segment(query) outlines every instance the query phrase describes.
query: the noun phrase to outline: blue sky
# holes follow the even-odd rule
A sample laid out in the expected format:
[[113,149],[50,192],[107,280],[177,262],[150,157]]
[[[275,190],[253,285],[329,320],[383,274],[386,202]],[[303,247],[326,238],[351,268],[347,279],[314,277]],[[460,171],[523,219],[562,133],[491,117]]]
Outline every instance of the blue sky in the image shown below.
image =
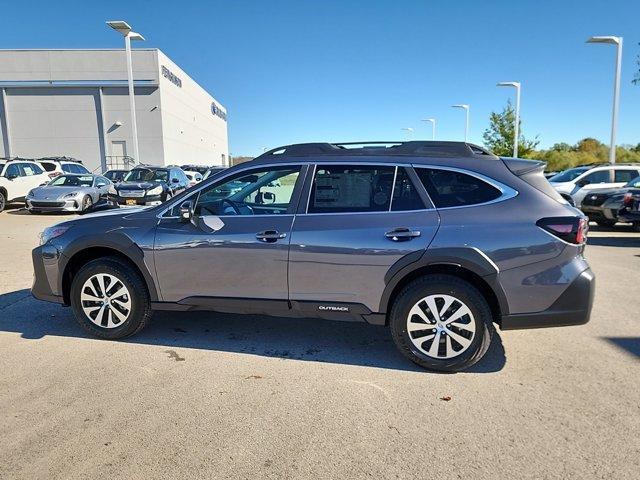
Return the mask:
[[560,141],[574,142],[588,135],[607,142],[609,137],[615,48],[609,45],[586,45],[585,40],[592,35],[618,35],[624,37],[619,143],[640,143],[640,87],[631,84],[640,48],[640,0],[578,1],[519,0],[503,1],[302,0],[290,1],[129,1],[85,2],[5,2],[3,13],[0,48],[120,48],[122,39],[104,25],[106,19],[125,19],[147,38],[144,47],[159,47],[229,110],[230,149],[233,155],[256,155],[265,147],[305,141],[393,140],[407,138],[402,127],[415,127],[414,139],[430,138],[430,127],[419,119],[437,117],[439,139],[463,139],[463,112],[449,107],[456,102],[471,104],[470,140],[479,144],[491,110],[500,110],[514,91],[495,87],[496,81],[522,81],[522,112],[524,132],[527,137],[538,135],[544,147]]

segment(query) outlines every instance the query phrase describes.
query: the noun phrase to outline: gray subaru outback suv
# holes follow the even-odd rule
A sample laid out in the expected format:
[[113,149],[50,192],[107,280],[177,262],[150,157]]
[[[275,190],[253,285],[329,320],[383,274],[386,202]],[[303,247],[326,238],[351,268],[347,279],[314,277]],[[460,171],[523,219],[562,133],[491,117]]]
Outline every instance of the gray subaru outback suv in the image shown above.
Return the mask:
[[594,277],[584,257],[587,218],[565,202],[543,177],[544,162],[499,157],[466,142],[417,142],[338,144],[319,143],[292,145],[272,150],[250,162],[235,166],[156,207],[119,209],[61,223],[43,231],[41,245],[33,251],[35,276],[33,296],[71,306],[80,325],[97,337],[116,340],[139,332],[149,321],[153,310],[191,311],[196,310],[364,321],[374,325],[388,325],[398,349],[410,360],[430,370],[459,371],[477,362],[488,350],[496,323],[502,330],[584,324],[588,321],[594,292]]

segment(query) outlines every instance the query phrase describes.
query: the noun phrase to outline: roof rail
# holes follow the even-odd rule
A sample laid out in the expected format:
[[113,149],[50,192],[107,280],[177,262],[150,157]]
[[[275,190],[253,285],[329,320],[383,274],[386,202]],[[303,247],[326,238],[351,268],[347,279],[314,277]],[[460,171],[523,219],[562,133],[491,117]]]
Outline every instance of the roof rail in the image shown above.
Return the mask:
[[393,155],[451,157],[473,157],[480,156],[497,157],[488,151],[476,145],[464,142],[440,141],[372,141],[370,142],[306,143],[286,145],[269,150],[255,158],[264,158],[274,156],[342,155],[347,156],[370,155]]

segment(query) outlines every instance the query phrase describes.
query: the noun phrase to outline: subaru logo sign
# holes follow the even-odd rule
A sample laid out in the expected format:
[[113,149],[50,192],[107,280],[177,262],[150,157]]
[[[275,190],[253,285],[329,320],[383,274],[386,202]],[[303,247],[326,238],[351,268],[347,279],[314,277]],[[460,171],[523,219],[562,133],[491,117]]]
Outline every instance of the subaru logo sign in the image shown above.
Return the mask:
[[221,109],[213,102],[211,104],[211,111],[214,116],[217,116],[226,121],[227,117],[226,113]]

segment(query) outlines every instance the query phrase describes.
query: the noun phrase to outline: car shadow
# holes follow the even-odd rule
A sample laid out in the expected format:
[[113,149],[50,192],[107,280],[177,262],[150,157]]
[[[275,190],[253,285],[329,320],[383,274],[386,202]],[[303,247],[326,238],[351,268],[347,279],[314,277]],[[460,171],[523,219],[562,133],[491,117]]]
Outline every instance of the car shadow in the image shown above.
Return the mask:
[[608,341],[612,343],[616,346],[637,357],[640,359],[640,337],[603,337],[603,339]]
[[588,245],[598,246],[621,247],[640,247],[640,236],[615,236],[610,237],[589,237],[587,241]]
[[[404,358],[398,351],[393,343],[389,329],[363,323],[247,315],[224,314],[212,312],[156,312],[149,326],[135,336],[121,341],[128,343],[239,353],[291,360],[301,360],[421,372],[425,371]],[[72,311],[68,308],[36,300],[25,289],[0,295],[0,331],[17,333],[26,339],[38,339],[48,336],[91,338],[74,320]],[[490,373],[502,370],[507,362],[500,334],[496,334],[489,350],[481,361],[464,373]]]

